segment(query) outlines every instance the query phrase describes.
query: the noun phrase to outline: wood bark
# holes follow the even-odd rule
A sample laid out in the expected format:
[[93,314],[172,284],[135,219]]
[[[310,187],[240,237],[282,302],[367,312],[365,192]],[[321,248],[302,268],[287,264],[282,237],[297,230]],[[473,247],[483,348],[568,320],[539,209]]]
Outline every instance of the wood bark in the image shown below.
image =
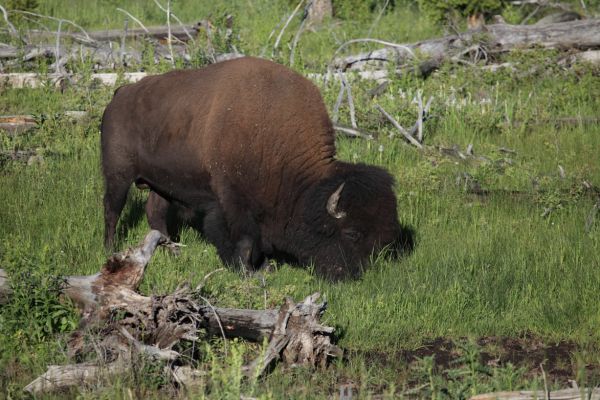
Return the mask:
[[369,65],[380,67],[385,67],[386,63],[391,62],[398,64],[412,63],[416,54],[425,59],[442,60],[453,57],[474,45],[481,46],[488,52],[503,52],[518,48],[527,48],[533,46],[540,46],[546,48],[573,48],[583,50],[591,49],[600,47],[600,19],[587,19],[539,26],[535,25],[519,25],[497,24],[483,26],[481,29],[467,31],[458,35],[451,35],[410,44],[397,45],[358,54],[335,58],[332,66],[336,69],[346,70],[351,69],[361,69]]
[[[97,354],[97,361],[60,366],[52,366],[24,389],[31,393],[37,394],[97,380],[101,376],[125,372],[132,354],[142,353],[157,360],[176,360],[181,356],[173,348],[182,341],[197,341],[203,332],[257,341],[270,340],[266,353],[243,368],[243,372],[248,376],[259,376],[275,361],[280,360],[287,365],[324,366],[331,357],[341,355],[341,350],[332,343],[333,328],[321,325],[319,321],[326,308],[326,303],[317,303],[320,294],[316,293],[297,304],[288,298],[279,310],[253,310],[218,308],[201,304],[197,295],[188,285],[181,285],[173,294],[147,297],[137,292],[147,266],[157,246],[169,243],[159,231],[150,231],[139,246],[112,255],[97,274],[86,276],[67,276],[61,292],[72,300],[82,312],[80,328],[72,334],[68,342],[68,355],[75,360],[88,359],[90,354]],[[202,373],[191,367],[177,370],[170,364],[169,368],[175,381],[181,384],[189,384]],[[10,288],[5,272],[0,269],[0,300],[10,298]]]

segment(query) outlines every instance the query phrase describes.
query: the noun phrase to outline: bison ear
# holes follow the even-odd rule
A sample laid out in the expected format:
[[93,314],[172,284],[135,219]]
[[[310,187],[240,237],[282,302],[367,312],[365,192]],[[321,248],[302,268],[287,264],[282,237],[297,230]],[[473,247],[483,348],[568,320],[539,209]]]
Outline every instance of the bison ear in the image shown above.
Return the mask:
[[327,202],[327,206],[326,207],[328,214],[337,219],[345,218],[346,214],[343,210],[337,210],[337,207],[340,196],[346,182],[344,182],[332,193]]

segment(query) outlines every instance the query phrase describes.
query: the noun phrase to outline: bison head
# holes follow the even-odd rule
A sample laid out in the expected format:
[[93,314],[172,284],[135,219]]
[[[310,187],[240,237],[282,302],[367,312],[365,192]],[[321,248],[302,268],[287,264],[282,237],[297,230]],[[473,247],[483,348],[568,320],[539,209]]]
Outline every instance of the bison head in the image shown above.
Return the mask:
[[384,170],[376,167],[359,164],[336,163],[335,173],[317,184],[305,194],[299,236],[297,243],[300,262],[313,262],[318,274],[333,280],[358,277],[371,256],[386,248],[395,254],[409,238],[403,237],[403,230],[398,221],[395,196],[393,192],[393,178]]

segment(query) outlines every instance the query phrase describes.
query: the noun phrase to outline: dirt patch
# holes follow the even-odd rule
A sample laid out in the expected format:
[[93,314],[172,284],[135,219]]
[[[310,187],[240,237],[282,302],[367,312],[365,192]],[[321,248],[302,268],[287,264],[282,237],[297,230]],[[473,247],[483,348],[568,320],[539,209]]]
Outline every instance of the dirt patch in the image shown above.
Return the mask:
[[394,353],[373,351],[354,353],[361,355],[369,365],[393,366],[409,368],[420,360],[426,357],[433,357],[436,371],[443,374],[447,371],[457,368],[465,364],[466,353],[475,351],[478,355],[480,365],[493,368],[507,366],[509,363],[516,367],[525,369],[527,377],[542,376],[541,364],[549,381],[567,385],[584,369],[587,377],[600,382],[600,363],[586,363],[578,360],[577,355],[585,352],[575,342],[563,340],[556,343],[545,342],[532,334],[523,337],[511,337],[487,336],[472,340],[465,338],[454,339],[444,338],[438,338],[424,342],[421,346],[413,350],[401,350]]

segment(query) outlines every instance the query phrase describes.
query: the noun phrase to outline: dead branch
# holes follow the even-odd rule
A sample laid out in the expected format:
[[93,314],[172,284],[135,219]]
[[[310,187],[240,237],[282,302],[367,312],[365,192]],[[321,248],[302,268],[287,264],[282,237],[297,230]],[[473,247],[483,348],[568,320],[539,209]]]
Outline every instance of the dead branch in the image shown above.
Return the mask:
[[[425,110],[424,109],[422,99],[422,94],[421,89],[417,91],[416,99],[418,106],[417,129],[417,139],[421,144],[423,141],[423,119]],[[427,105],[431,104],[430,103],[429,101]],[[431,102],[432,98],[430,98]]]
[[381,7],[380,11],[375,19],[371,25],[367,34],[367,36],[369,36],[370,38],[373,29],[378,25],[380,20],[389,4],[389,0],[386,0],[386,1],[382,7]]
[[[142,29],[146,34],[151,35],[150,31],[146,28],[142,22],[130,13],[127,11],[121,8],[116,8],[116,10],[121,12],[125,14],[135,21]],[[110,35],[105,35],[109,38],[103,39],[106,40],[111,40],[112,36]],[[132,30],[132,34],[133,32],[135,30]]]
[[355,115],[355,111],[353,98],[351,93],[351,89],[349,84],[342,73],[338,71],[342,86],[345,90],[348,102],[350,114],[352,128],[357,129],[357,124]]
[[362,131],[358,129],[337,124],[334,124],[334,129],[335,131],[344,135],[348,137],[355,138],[359,137],[364,139],[371,140],[373,139],[373,135],[367,132]]
[[87,43],[92,44],[95,42],[89,35],[85,29],[71,20],[64,19],[55,17],[22,10],[13,10],[10,12],[16,13],[33,16],[41,18],[49,19],[55,21],[59,23],[59,28],[62,23],[66,23],[71,25],[79,30],[84,36],[82,37],[78,36],[79,40],[81,40]]
[[394,125],[406,140],[421,150],[424,146],[419,142],[404,128],[399,124],[397,120],[384,110],[380,105],[376,104],[375,107]]
[[159,3],[158,0],[154,0],[154,2],[162,11],[166,13],[167,25],[167,45],[169,50],[170,56],[170,61],[172,66],[175,66],[175,61],[172,44],[171,23],[171,5],[170,0],[167,0],[167,4],[166,8]]
[[54,54],[55,62],[54,67],[54,71],[57,73],[61,73],[60,62],[60,46],[61,30],[63,21],[59,19],[58,23],[58,26],[56,34],[56,49]]
[[340,107],[345,95],[346,91],[343,82],[340,82],[340,88],[336,102],[333,109],[332,116],[332,122],[337,123],[339,115],[339,111]]
[[128,30],[128,25],[129,19],[125,17],[123,33],[121,40],[120,51],[120,60],[121,64],[125,65],[126,63],[126,50],[125,46],[126,38]]
[[[377,103],[375,106],[400,132],[407,140],[418,148],[422,148],[423,138],[423,124],[429,117],[429,112],[433,99],[432,95],[423,107],[422,96],[421,91],[418,91],[414,101],[418,104],[418,113],[416,122],[413,125],[408,131],[403,127],[388,113],[380,106]],[[413,137],[417,132],[417,138]],[[418,147],[415,143],[419,143]],[[392,137],[393,133],[389,136]]]
[[300,0],[296,7],[290,15],[286,21],[279,34],[277,37],[275,42],[273,46],[273,53],[276,51],[278,47],[284,33],[287,27],[301,7],[305,0]]
[[[123,360],[130,360],[133,354],[143,354],[158,360],[181,360],[179,353],[172,348],[181,341],[197,341],[203,331],[210,335],[220,331],[225,337],[237,337],[255,341],[270,340],[265,354],[245,367],[242,371],[249,376],[260,376],[273,361],[280,360],[286,365],[324,366],[331,357],[340,356],[341,350],[331,343],[333,328],[322,326],[319,321],[326,308],[326,303],[317,303],[318,292],[296,304],[289,298],[279,310],[249,310],[221,308],[197,304],[196,295],[188,285],[182,285],[169,295],[146,297],[137,292],[147,266],[157,246],[167,243],[167,239],[158,231],[150,231],[139,246],[112,255],[97,274],[86,276],[74,276],[66,278],[62,293],[73,301],[82,312],[80,329],[73,333],[68,343],[68,354],[75,359],[88,358],[96,353],[96,362],[49,367],[47,372],[27,386],[26,390],[35,395],[54,390],[96,380],[105,372],[104,376],[123,372]],[[180,371],[169,365],[174,380],[181,383],[191,381],[201,373],[192,368]],[[0,299],[8,298],[11,294],[5,272],[0,270]],[[96,341],[85,340],[91,335]]]
[[167,0],[167,7],[162,6],[157,0],[154,0],[155,4],[164,12],[165,12],[167,16],[167,20],[168,40],[171,41],[173,36],[172,33],[172,28],[170,22],[171,17],[176,20],[187,37],[189,39],[194,43],[196,43],[194,39],[181,21],[176,15],[172,13],[170,0]]
[[14,26],[9,20],[8,18],[8,14],[5,8],[1,5],[0,6],[0,11],[2,12],[4,20],[8,27],[9,32],[12,37],[19,40],[19,41],[23,41],[19,33]]
[[283,24],[286,19],[286,18],[285,14],[281,19],[274,27],[270,33],[266,41],[264,46],[262,48],[260,53],[260,57],[263,58],[265,57],[266,51],[268,47],[268,45],[278,28]]
[[309,12],[313,5],[312,1],[306,5],[303,18],[299,27],[294,36],[291,47],[290,54],[290,66],[293,66],[295,57],[295,50],[300,38],[300,37],[304,30],[305,25],[308,19]]
[[[415,57],[414,50],[408,46],[403,44],[398,44],[390,42],[377,39],[367,38],[363,38],[359,39],[353,39],[346,42],[339,46],[337,50],[333,53],[334,66],[338,69],[345,70],[347,66],[352,64],[340,65],[335,58],[343,49],[352,44],[359,43],[375,43],[384,45],[395,50],[399,54],[398,50],[402,50],[401,54],[408,54],[411,59]],[[374,53],[376,52],[369,52],[364,58],[364,60],[371,60],[388,61],[387,56],[379,56]]]

